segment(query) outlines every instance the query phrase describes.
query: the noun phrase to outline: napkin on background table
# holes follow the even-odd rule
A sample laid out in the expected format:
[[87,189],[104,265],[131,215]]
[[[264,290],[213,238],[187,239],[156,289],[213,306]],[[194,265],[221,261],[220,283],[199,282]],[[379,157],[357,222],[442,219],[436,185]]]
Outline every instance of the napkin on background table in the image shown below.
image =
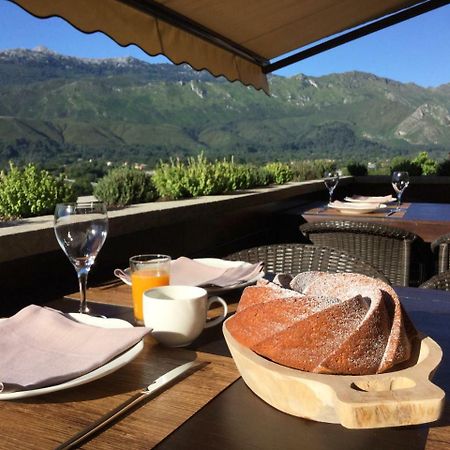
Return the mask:
[[0,361],[0,392],[12,392],[54,385],[79,377],[101,366],[139,342],[150,330],[144,327],[116,328],[102,328],[76,322],[58,311],[45,308],[34,305],[30,305],[11,317],[0,322],[0,340],[1,344]]
[[377,203],[381,204],[388,203],[395,200],[395,198],[391,196],[393,195],[379,196],[370,196],[354,195],[351,197],[346,197],[345,200],[350,202],[354,202]]
[[335,200],[329,204],[331,207],[345,209],[349,209],[353,210],[362,209],[372,208],[374,209],[379,207],[379,203],[367,202],[350,202]]
[[259,263],[229,268],[222,268],[210,266],[206,264],[192,260],[186,257],[180,257],[173,261],[171,265],[170,284],[175,285],[184,285],[199,286],[212,285],[220,287],[224,287],[248,281],[252,279],[262,271],[263,265],[261,262]]

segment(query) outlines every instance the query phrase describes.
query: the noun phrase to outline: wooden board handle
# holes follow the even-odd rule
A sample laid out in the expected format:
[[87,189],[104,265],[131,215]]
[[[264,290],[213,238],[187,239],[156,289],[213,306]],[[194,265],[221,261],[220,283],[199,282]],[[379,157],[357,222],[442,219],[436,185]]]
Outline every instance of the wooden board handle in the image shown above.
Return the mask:
[[384,424],[381,426],[394,426],[404,419],[405,425],[415,423],[419,420],[430,422],[438,419],[444,406],[445,392],[430,381],[442,358],[442,350],[431,338],[421,335],[418,345],[419,351],[417,364],[398,371],[370,376],[348,377],[346,382],[340,383],[334,386],[336,397],[335,407],[341,423],[348,428],[370,428]]

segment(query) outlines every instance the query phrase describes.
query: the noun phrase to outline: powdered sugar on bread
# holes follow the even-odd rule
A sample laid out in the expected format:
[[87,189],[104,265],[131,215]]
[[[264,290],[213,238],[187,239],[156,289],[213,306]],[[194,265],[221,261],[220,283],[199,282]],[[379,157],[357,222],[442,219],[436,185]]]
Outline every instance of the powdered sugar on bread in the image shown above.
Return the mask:
[[239,342],[257,353],[283,365],[317,373],[361,374],[379,373],[390,369],[396,364],[410,358],[412,340],[415,334],[415,329],[403,311],[398,297],[392,288],[379,280],[357,274],[334,274],[318,272],[306,272],[290,280],[290,290],[273,283],[245,288],[236,314],[228,322],[228,330]]

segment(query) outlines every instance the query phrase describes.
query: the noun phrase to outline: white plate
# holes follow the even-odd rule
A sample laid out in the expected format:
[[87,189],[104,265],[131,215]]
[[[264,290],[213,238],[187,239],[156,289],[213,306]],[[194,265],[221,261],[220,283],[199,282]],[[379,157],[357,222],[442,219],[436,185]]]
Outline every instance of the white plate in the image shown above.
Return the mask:
[[[249,266],[251,263],[240,261],[232,261],[215,258],[198,258],[193,261],[199,262],[212,267],[224,268],[224,269],[242,266]],[[264,272],[262,271],[253,278],[251,280],[224,287],[206,286],[205,289],[210,293],[216,293],[223,292],[237,288],[245,287],[255,283],[258,280],[264,276]],[[130,268],[123,269],[123,275],[120,275],[120,270],[115,269],[115,275],[119,278],[126,284],[131,286],[130,273]]]
[[[143,339],[128,350],[102,366],[84,375],[60,384],[30,390],[7,393],[0,393],[0,400],[11,400],[36,396],[63,390],[78,386],[101,378],[117,370],[127,364],[137,356],[144,346]],[[120,319],[113,319],[93,317],[77,313],[70,313],[72,317],[80,322],[106,328],[120,328],[133,327],[130,323]]]
[[385,209],[387,206],[383,204],[379,205],[361,204],[353,204],[349,203],[348,206],[343,204],[335,205],[330,203],[328,206],[329,208],[336,209],[342,213],[351,215],[364,214],[379,211]]
[[343,199],[347,202],[358,203],[366,203],[385,204],[389,204],[395,202],[396,200],[394,197],[390,196],[354,196],[350,197],[346,197]]

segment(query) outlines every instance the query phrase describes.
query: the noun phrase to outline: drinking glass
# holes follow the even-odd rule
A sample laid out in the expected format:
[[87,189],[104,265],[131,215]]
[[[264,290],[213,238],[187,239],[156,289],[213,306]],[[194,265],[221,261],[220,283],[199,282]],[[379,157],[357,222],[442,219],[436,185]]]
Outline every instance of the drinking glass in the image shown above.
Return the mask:
[[402,171],[397,171],[392,173],[392,185],[397,195],[397,206],[396,211],[400,210],[401,200],[402,195],[404,191],[409,185],[409,176],[408,172]]
[[54,228],[56,237],[60,246],[73,265],[77,273],[81,298],[80,307],[80,313],[85,314],[89,313],[89,309],[87,305],[86,296],[87,277],[91,267],[94,263],[96,257],[104,243],[108,232],[108,221],[106,205],[101,202],[86,202],[84,203],[71,203],[57,204],[55,209],[54,220]]
[[332,197],[333,193],[339,182],[339,173],[336,171],[329,171],[324,173],[324,182],[329,192],[329,203],[333,202],[332,201]]
[[131,274],[132,290],[133,305],[135,320],[138,325],[144,324],[143,311],[143,293],[150,288],[161,286],[168,285],[170,281],[170,269],[171,257],[167,255],[157,254],[144,254],[131,257],[129,261]]

